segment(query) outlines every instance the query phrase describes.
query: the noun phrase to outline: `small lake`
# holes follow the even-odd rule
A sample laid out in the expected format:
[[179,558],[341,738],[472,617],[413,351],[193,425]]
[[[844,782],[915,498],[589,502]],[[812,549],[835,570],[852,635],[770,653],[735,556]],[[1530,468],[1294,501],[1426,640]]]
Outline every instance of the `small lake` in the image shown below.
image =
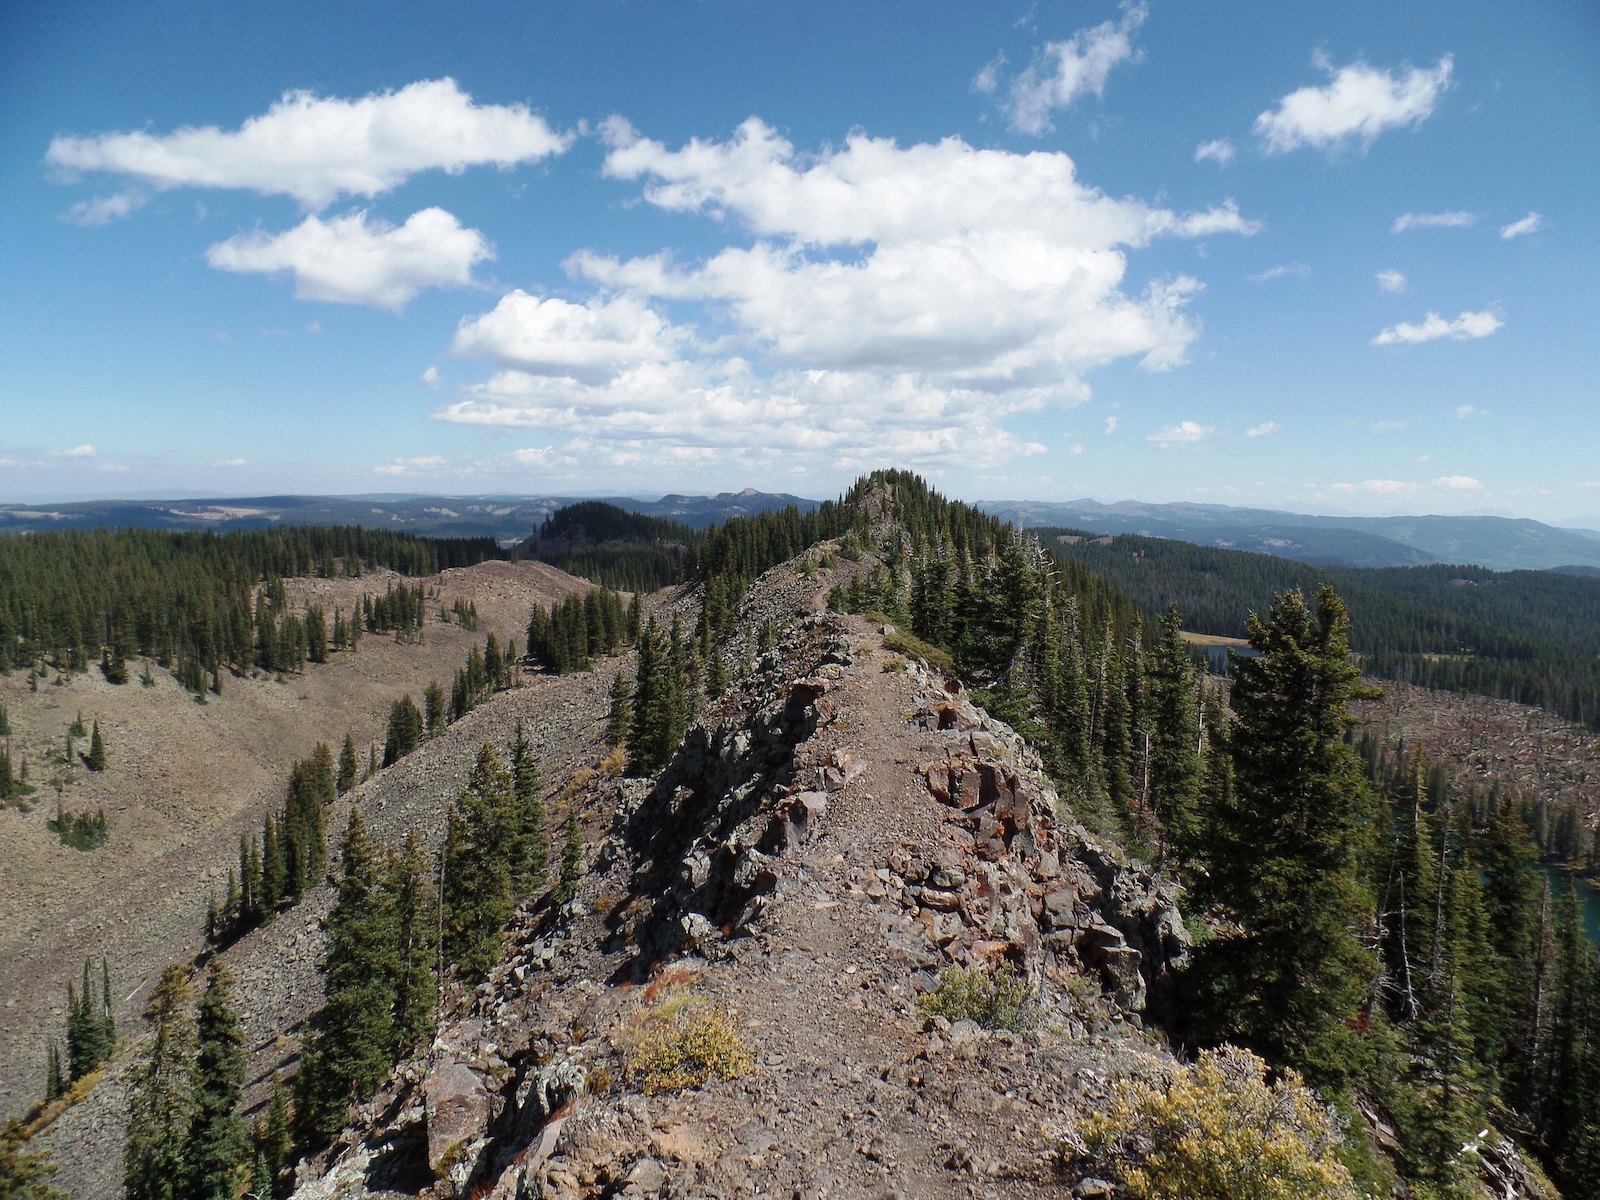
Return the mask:
[[1583,913],[1585,934],[1592,943],[1600,946],[1600,892],[1588,882],[1572,873],[1551,865],[1539,864],[1536,868],[1549,879],[1553,899],[1561,897],[1570,881],[1578,887]]

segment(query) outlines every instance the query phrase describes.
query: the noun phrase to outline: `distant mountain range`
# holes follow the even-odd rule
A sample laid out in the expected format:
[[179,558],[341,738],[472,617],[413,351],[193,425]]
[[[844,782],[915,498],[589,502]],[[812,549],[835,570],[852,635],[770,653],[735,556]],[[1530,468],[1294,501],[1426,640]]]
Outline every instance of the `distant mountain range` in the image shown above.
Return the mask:
[[[0,505],[0,534],[97,527],[196,530],[258,529],[277,525],[347,525],[391,529],[432,536],[490,536],[509,547],[526,539],[555,511],[577,501],[572,497],[446,496],[375,494],[355,496],[278,496],[169,500],[97,500],[45,505]],[[627,510],[672,519],[701,529],[736,516],[794,505],[807,512],[819,502],[789,495],[747,490],[708,496],[665,495],[656,501],[622,497],[604,499]]]
[[1108,534],[1137,534],[1267,554],[1314,564],[1378,567],[1444,563],[1476,564],[1499,570],[1579,568],[1600,568],[1600,531],[1559,528],[1532,520],[1487,516],[1352,517],[1308,515],[1272,510],[1183,503],[1160,504],[1125,501],[1108,505],[1085,499],[1066,502],[1008,501],[981,502],[978,507],[1022,527],[1067,527]]
[[[1532,520],[1485,516],[1352,517],[1308,515],[1274,510],[1185,503],[1099,502],[1084,499],[1064,502],[1026,501],[980,501],[979,508],[1025,528],[1064,527],[1111,534],[1139,534],[1265,554],[1314,564],[1377,567],[1463,562],[1498,569],[1567,569],[1579,574],[1600,571],[1600,530],[1555,527]],[[508,548],[529,538],[552,513],[578,499],[558,496],[458,496],[375,494],[355,496],[278,496],[168,500],[96,500],[47,505],[0,505],[0,534],[91,527],[124,527],[221,530],[275,526],[349,524],[436,536],[490,536]],[[818,506],[817,500],[750,488],[708,496],[670,494],[651,500],[628,497],[599,497],[628,511],[704,528],[734,517],[792,505],[806,512]]]

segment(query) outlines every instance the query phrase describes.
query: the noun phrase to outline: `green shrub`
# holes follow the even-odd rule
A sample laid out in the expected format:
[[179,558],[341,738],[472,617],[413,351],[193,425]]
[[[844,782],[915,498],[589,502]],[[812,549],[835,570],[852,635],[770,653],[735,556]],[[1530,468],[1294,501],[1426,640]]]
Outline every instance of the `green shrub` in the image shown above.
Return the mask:
[[1178,1067],[1167,1080],[1126,1080],[1115,1086],[1109,1111],[1092,1119],[1084,1132],[1087,1154],[1098,1170],[1110,1165],[1120,1175],[1125,1193],[1140,1200],[1358,1200],[1359,1194],[1340,1158],[1344,1143],[1335,1115],[1289,1070],[1275,1083],[1267,1083],[1267,1064],[1248,1051],[1224,1045],[1220,1050],[1203,1052],[1196,1063]]
[[1039,1014],[1032,989],[1025,978],[1019,976],[1011,963],[1004,963],[992,973],[979,968],[950,967],[941,972],[936,988],[919,998],[918,1007],[923,1013],[953,1021],[968,1019],[987,1029],[1004,1029],[1023,1031],[1037,1027]]
[[884,649],[902,654],[909,658],[918,658],[934,670],[947,675],[956,675],[954,660],[949,653],[930,644],[897,626],[883,638]]

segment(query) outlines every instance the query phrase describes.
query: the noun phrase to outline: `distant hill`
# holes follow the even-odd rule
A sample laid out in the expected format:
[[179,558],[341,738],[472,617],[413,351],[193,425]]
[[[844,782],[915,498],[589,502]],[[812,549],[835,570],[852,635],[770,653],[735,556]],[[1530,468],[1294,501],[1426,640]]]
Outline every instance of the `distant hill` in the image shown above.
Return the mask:
[[[0,534],[93,527],[216,530],[264,528],[276,525],[353,525],[448,537],[493,537],[507,548],[528,538],[557,510],[575,503],[572,497],[481,495],[461,496],[374,494],[347,496],[272,496],[169,500],[97,500],[45,505],[0,504]],[[669,519],[701,530],[733,517],[791,506],[810,512],[819,502],[794,496],[747,489],[713,496],[666,495],[655,501],[618,496],[604,499],[624,510]]]
[[1272,510],[1183,503],[1162,504],[1125,501],[1107,505],[1084,499],[1066,502],[998,501],[980,503],[979,508],[1024,527],[1072,527],[1104,533],[1162,537],[1206,546],[1263,553],[1317,565],[1380,567],[1448,563],[1476,565],[1501,570],[1600,567],[1600,532],[1559,528],[1532,520],[1485,516],[1416,516],[1375,518],[1307,515]]

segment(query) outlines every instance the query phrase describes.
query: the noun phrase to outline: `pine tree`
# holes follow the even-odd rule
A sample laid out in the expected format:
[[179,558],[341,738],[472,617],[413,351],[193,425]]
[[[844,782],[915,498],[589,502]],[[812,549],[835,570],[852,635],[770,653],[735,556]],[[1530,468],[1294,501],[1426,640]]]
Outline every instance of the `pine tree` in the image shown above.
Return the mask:
[[58,1168],[45,1152],[25,1150],[28,1138],[20,1118],[10,1117],[0,1129],[0,1200],[67,1200],[65,1193],[52,1186],[49,1181]]
[[101,772],[105,770],[107,765],[107,760],[105,744],[97,720],[93,725],[90,750],[85,764],[89,770],[95,772]]
[[1361,841],[1376,825],[1374,802],[1362,778],[1360,761],[1346,739],[1350,702],[1364,694],[1348,648],[1349,620],[1343,603],[1330,587],[1322,588],[1313,611],[1299,591],[1279,595],[1267,619],[1251,616],[1249,642],[1261,657],[1234,656],[1231,700],[1237,718],[1228,738],[1234,774],[1231,802],[1206,813],[1209,870],[1196,881],[1197,899],[1225,906],[1242,925],[1241,933],[1206,944],[1197,973],[1213,989],[1208,998],[1216,1032],[1236,1038],[1272,1061],[1295,1066],[1317,1081],[1339,1080],[1352,1066],[1352,1019],[1366,996],[1374,964],[1351,930],[1370,927],[1368,904],[1356,874]]
[[190,1195],[198,1200],[232,1200],[237,1195],[248,1160],[246,1128],[237,1111],[246,1075],[247,1059],[240,1020],[231,1006],[232,977],[220,958],[213,958],[208,966],[207,985],[199,1003],[197,1029],[199,1046],[193,1076],[194,1112],[185,1156],[190,1170]]
[[[607,722],[606,740],[608,744],[614,747],[623,745],[627,739],[632,716],[631,694],[623,673],[618,670],[613,679],[609,694],[610,704]],[[713,660],[720,662],[720,656],[713,650]]]
[[406,694],[394,702],[390,710],[382,764],[386,768],[416,748],[422,739],[423,721],[421,712],[410,696]]
[[166,967],[145,1010],[145,1019],[153,1028],[148,1055],[135,1071],[129,1096],[127,1134],[124,1158],[124,1184],[128,1200],[188,1200],[186,1147],[194,1113],[193,1064],[196,1031],[188,1010],[191,996],[184,967],[174,965]]
[[67,1042],[70,1081],[75,1082],[91,1072],[110,1056],[114,1040],[114,1026],[108,1005],[97,1001],[91,983],[91,962],[87,958],[83,966],[81,991],[75,992],[69,983]]
[[342,1127],[348,1103],[369,1095],[382,1081],[390,1065],[394,1015],[395,933],[390,907],[383,891],[381,856],[366,831],[360,809],[353,811],[342,842],[337,902],[326,921],[326,945],[322,965],[326,998],[322,1024],[297,1084],[297,1121],[310,1145],[323,1143]]
[[288,1094],[279,1076],[274,1072],[272,1093],[264,1126],[260,1128],[257,1141],[258,1161],[265,1162],[268,1174],[269,1182],[267,1190],[256,1189],[258,1200],[268,1200],[277,1191],[276,1182],[285,1171],[293,1165],[294,1149]]
[[336,789],[339,796],[347,793],[357,782],[359,769],[352,735],[346,734],[339,757]]
[[511,755],[511,767],[517,816],[517,846],[512,865],[512,894],[516,899],[543,886],[548,872],[549,846],[546,809],[540,793],[541,782],[536,762],[523,723],[519,718]]
[[563,842],[559,877],[555,898],[558,904],[565,904],[574,898],[583,874],[583,862],[584,844],[575,806],[569,810],[563,826]]
[[517,848],[517,817],[513,778],[501,765],[491,745],[484,742],[466,788],[457,796],[443,852],[444,952],[465,980],[480,980],[499,959],[499,932],[514,910],[511,859]]
[[429,858],[415,830],[409,830],[402,850],[389,858],[386,870],[386,887],[394,932],[393,1029],[391,1057],[398,1060],[431,1035],[437,994],[435,939],[437,928],[437,904]]
[[46,1104],[53,1101],[64,1093],[66,1086],[66,1081],[63,1074],[60,1050],[53,1040],[48,1047],[47,1072],[47,1081],[45,1095]]
[[1148,767],[1150,801],[1168,843],[1180,857],[1186,857],[1196,844],[1196,809],[1200,784],[1199,733],[1196,672],[1181,633],[1181,617],[1173,604],[1161,624],[1161,634],[1152,653],[1147,657]]

